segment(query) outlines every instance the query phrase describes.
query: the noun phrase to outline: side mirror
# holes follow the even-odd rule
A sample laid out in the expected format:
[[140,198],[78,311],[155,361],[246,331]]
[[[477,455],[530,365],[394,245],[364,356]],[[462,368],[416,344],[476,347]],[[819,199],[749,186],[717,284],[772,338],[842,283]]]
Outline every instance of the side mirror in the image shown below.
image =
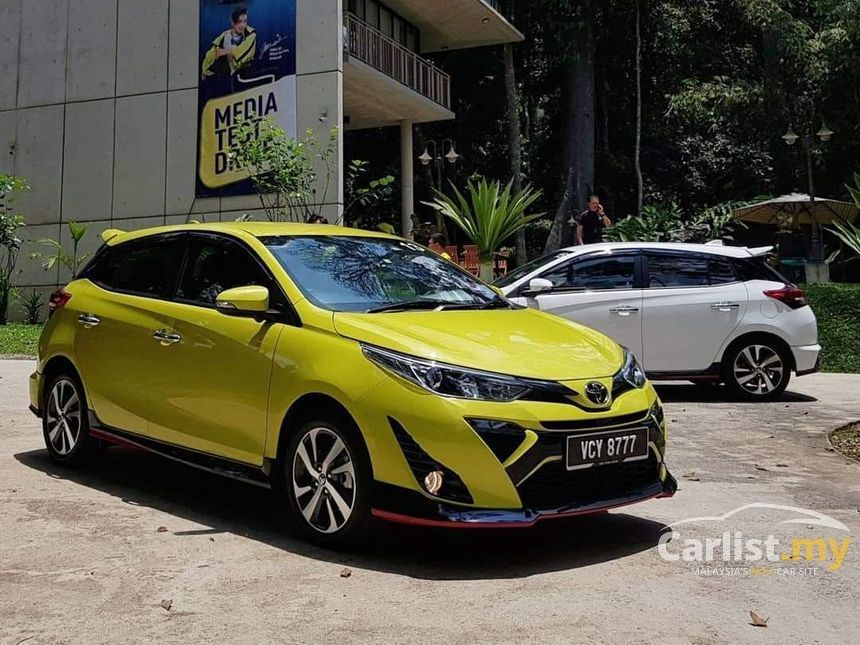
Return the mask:
[[553,290],[555,285],[549,280],[541,278],[534,278],[529,282],[528,293],[535,294],[546,293]]
[[238,316],[263,314],[269,310],[269,290],[261,286],[252,285],[225,290],[216,297],[216,308],[224,314]]

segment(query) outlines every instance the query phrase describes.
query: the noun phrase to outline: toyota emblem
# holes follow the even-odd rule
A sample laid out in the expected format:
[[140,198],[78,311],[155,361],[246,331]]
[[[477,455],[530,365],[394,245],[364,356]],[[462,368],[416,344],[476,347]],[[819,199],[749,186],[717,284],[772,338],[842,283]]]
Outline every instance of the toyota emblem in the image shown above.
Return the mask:
[[587,384],[585,388],[585,392],[588,399],[593,403],[601,406],[605,405],[609,402],[610,394],[606,386],[599,382],[594,381]]

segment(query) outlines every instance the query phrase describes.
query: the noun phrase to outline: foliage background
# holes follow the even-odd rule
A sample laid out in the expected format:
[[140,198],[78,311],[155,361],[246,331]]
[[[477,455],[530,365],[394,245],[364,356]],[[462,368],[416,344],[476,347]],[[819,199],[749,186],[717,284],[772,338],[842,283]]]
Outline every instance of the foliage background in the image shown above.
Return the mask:
[[[860,164],[860,8],[858,0],[641,0],[643,48],[643,160],[645,204],[675,205],[691,218],[717,203],[807,190],[805,158],[801,146],[787,147],[780,138],[790,125],[798,132],[817,131],[823,120],[836,133],[831,143],[815,153],[816,193],[847,200],[846,184]],[[510,0],[502,4],[527,39],[514,48],[526,180],[544,193],[535,210],[552,213],[561,201],[566,164],[565,133],[571,105],[582,99],[569,93],[567,69],[576,61],[576,44],[583,36],[583,8],[591,4],[595,45],[595,174],[593,187],[616,219],[636,211],[634,163],[635,87],[635,2],[631,0]],[[428,139],[453,138],[463,159],[455,169],[446,166],[446,176],[462,187],[475,172],[506,182],[510,175],[502,47],[492,47],[434,55],[434,61],[453,75],[456,121],[418,126],[416,136],[417,155]],[[398,135],[393,130],[347,133],[348,158],[368,159],[376,172],[398,175]],[[416,204],[431,199],[433,182],[430,169],[418,166]],[[771,229],[752,229],[749,234],[759,238],[775,234]],[[546,236],[536,223],[529,237]],[[430,221],[431,215],[418,207],[420,219]],[[398,203],[388,203],[393,223]]]

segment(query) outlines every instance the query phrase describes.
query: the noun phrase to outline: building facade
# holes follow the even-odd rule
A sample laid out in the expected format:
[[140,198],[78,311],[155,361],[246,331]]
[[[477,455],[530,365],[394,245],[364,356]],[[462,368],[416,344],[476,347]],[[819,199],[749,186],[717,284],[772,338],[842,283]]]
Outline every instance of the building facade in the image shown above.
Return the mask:
[[[242,215],[263,217],[256,195],[200,196],[198,181],[199,92],[201,85],[201,8],[207,3],[248,7],[252,24],[256,0],[0,0],[0,40],[7,55],[0,59],[0,171],[26,178],[33,188],[15,202],[27,222],[16,284],[23,288],[49,288],[70,278],[64,267],[46,271],[29,255],[40,249],[37,240],[53,237],[70,250],[68,221],[88,222],[90,229],[79,252],[92,253],[100,243],[100,233],[107,228],[131,229],[196,220],[232,220]],[[413,210],[412,124],[453,118],[450,77],[423,57],[431,52],[517,41],[523,36],[505,20],[492,0],[286,0],[295,3],[295,129],[300,134],[311,128],[323,139],[334,126],[340,130],[332,189],[318,209],[331,221],[339,221],[344,204],[340,171],[343,163],[342,134],[344,130],[394,126],[386,136],[401,136],[401,183],[404,221]]]

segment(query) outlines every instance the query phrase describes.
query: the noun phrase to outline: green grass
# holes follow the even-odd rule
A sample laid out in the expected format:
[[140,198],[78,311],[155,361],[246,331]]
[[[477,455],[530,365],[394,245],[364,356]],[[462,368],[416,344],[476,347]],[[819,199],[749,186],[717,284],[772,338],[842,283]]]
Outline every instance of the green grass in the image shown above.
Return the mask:
[[0,356],[11,357],[9,356],[22,357],[35,357],[36,355],[39,337],[42,330],[43,325],[28,325],[13,323],[5,325],[0,325]]
[[822,357],[822,370],[827,372],[860,373],[860,284],[829,284],[825,285],[805,285],[809,301],[817,317],[819,332],[819,341],[823,348]]

